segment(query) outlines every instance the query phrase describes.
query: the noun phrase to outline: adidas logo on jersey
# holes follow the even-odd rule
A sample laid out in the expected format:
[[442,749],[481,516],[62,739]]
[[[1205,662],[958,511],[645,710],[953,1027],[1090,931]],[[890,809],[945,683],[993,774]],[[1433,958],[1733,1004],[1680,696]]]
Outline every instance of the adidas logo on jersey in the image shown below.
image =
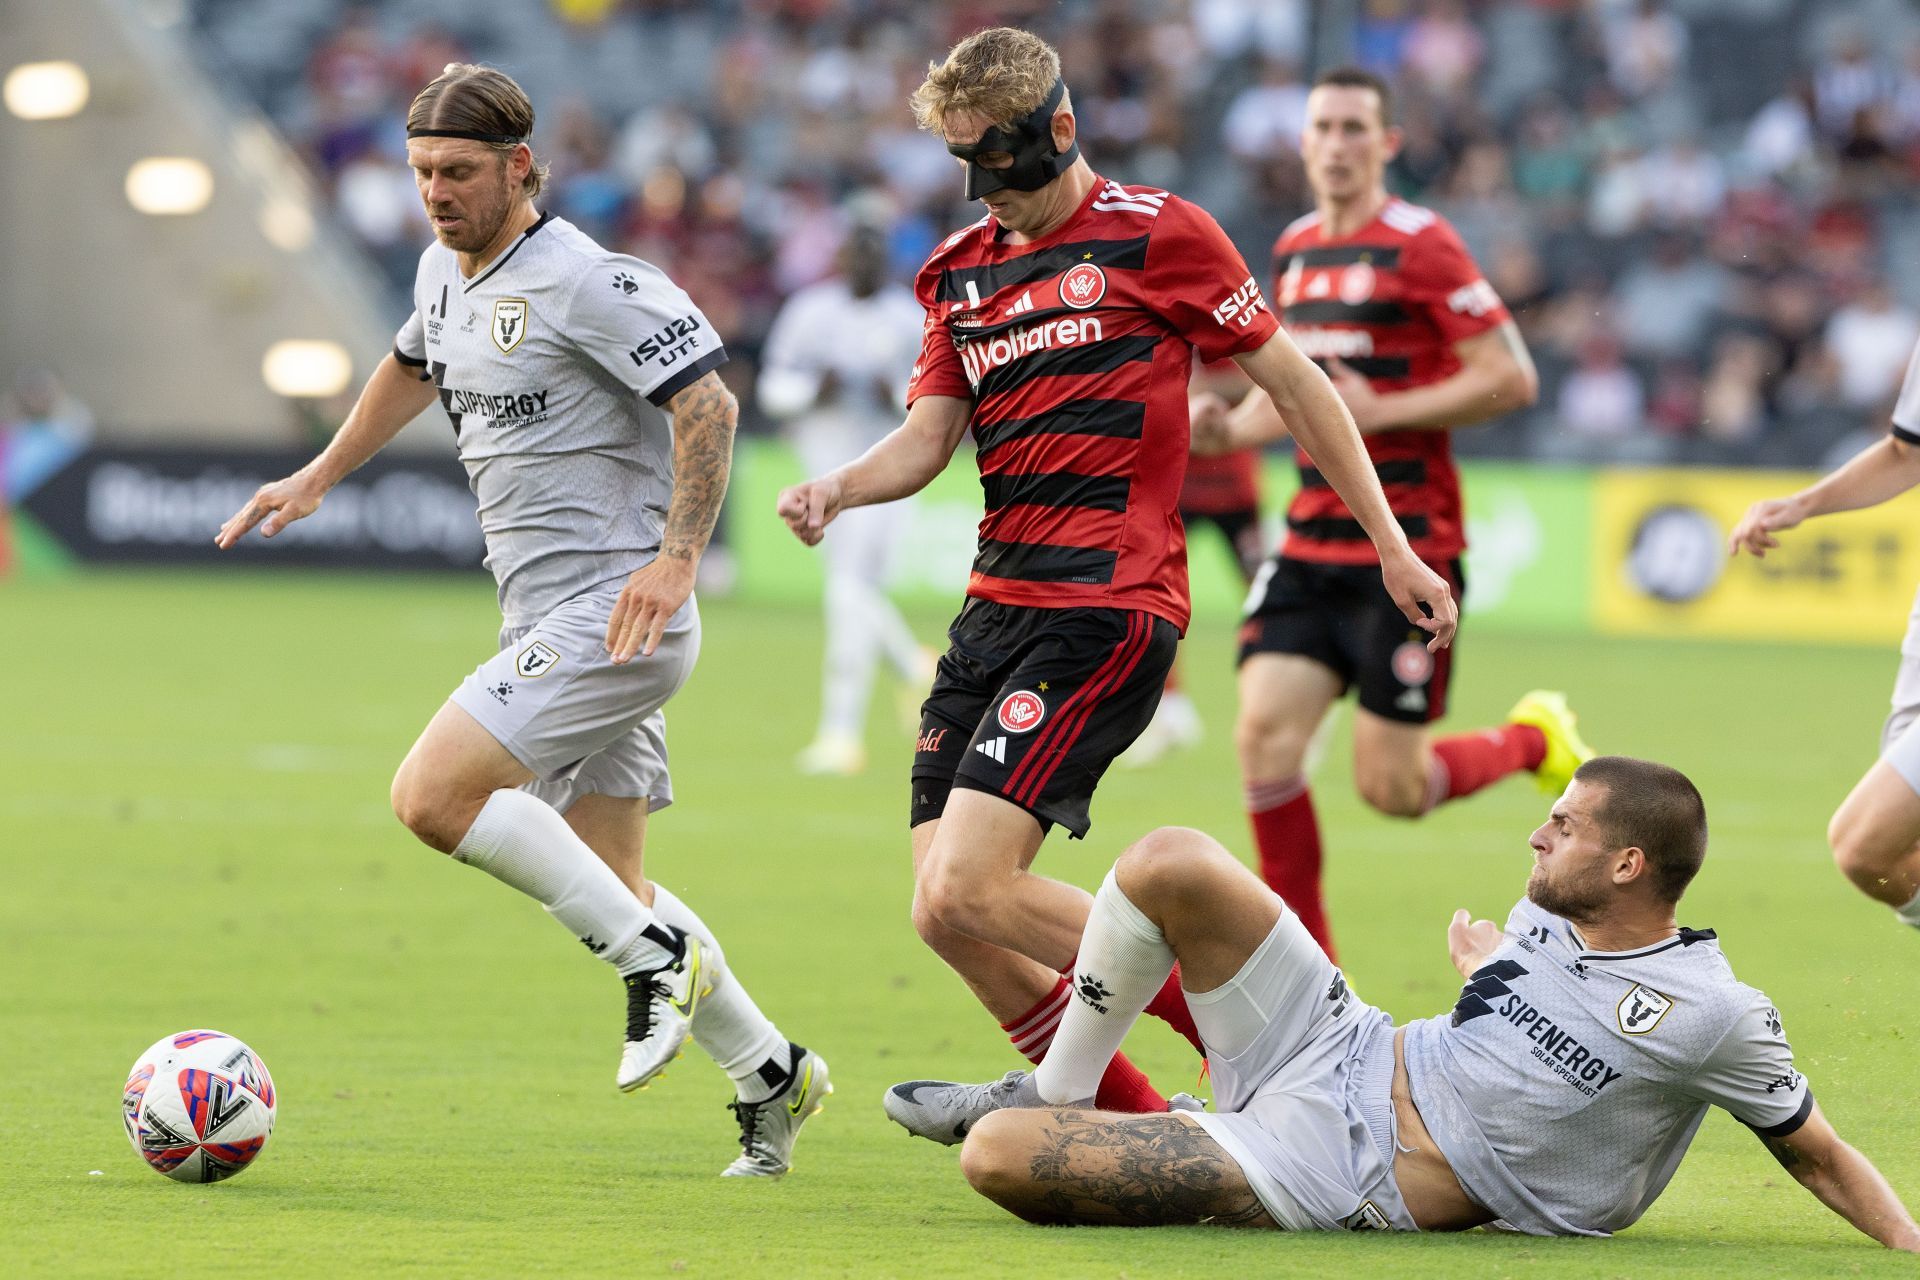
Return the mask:
[[986,756],[998,763],[1005,764],[1005,751],[1007,739],[1003,736],[980,742],[973,747],[977,752]]
[[1018,300],[1008,307],[1006,314],[1011,315],[1019,314],[1031,311],[1034,306],[1031,291],[1027,289]]

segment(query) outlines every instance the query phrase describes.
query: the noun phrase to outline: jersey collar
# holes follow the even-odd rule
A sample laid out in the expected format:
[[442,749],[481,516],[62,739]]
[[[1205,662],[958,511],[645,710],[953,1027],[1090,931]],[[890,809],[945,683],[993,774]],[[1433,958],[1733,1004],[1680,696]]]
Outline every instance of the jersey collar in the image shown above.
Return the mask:
[[463,293],[470,291],[496,272],[534,235],[554,217],[550,210],[541,213],[535,223],[528,227],[514,243],[482,273],[463,285]]
[[1577,958],[1581,961],[1615,961],[1641,958],[1679,947],[1683,948],[1702,941],[1717,940],[1716,930],[1711,929],[1695,929],[1681,925],[1675,936],[1649,946],[1628,951],[1600,951],[1588,949],[1576,926],[1568,921],[1568,927],[1574,939],[1581,947]]
[[1008,244],[1004,239],[1007,230],[988,216],[991,243],[997,248],[1023,254],[1045,247],[1062,239],[1067,232],[1075,228],[1087,214],[1094,200],[1098,198],[1105,185],[1105,180],[1096,173],[1089,191],[1077,207],[1062,224],[1041,238],[1018,245]]

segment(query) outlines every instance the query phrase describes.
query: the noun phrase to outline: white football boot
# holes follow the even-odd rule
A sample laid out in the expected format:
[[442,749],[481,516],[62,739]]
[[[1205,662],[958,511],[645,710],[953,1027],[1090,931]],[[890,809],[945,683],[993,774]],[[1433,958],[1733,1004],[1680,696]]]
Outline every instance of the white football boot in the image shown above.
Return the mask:
[[625,1043],[616,1082],[620,1091],[629,1092],[644,1088],[683,1052],[700,1000],[713,990],[708,959],[698,936],[681,933],[682,954],[668,967],[623,975],[629,1000]]
[[790,1171],[792,1148],[803,1123],[823,1108],[826,1096],[833,1092],[826,1061],[819,1054],[792,1045],[791,1077],[785,1089],[762,1102],[752,1103],[737,1100],[726,1105],[734,1112],[740,1127],[742,1154],[720,1174],[724,1177],[755,1177],[778,1178]]

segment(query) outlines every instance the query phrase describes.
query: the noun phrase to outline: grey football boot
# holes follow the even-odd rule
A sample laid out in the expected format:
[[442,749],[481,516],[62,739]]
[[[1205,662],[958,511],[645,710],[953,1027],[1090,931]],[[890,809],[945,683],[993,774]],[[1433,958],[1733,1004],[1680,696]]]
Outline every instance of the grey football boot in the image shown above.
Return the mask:
[[[1000,1080],[979,1085],[927,1080],[908,1081],[890,1087],[882,1097],[887,1116],[913,1134],[948,1146],[962,1142],[977,1122],[990,1112],[1010,1108],[1040,1108],[1054,1106],[1041,1098],[1031,1072],[1015,1069]],[[1057,1105],[1064,1109],[1092,1108],[1092,1098]]]

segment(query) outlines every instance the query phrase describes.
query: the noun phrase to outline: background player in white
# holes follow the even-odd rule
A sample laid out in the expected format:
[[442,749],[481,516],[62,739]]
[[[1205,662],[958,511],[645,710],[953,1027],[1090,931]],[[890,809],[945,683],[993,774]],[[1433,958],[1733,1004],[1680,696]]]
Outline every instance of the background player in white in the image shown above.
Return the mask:
[[[1870,1161],[1837,1137],[1796,1068],[1777,1013],[1762,993],[1736,980],[1712,932],[1677,926],[1673,909],[1706,853],[1706,812],[1696,789],[1679,771],[1646,761],[1606,756],[1585,763],[1530,840],[1535,865],[1505,927],[1457,911],[1447,931],[1448,954],[1466,982],[1453,1011],[1396,1029],[1388,1015],[1358,1001],[1285,903],[1208,836],[1189,830],[1158,830],[1123,854],[1097,894],[1079,955],[1077,993],[1041,1066],[978,1089],[981,1100],[961,1161],[972,1185],[1030,1221],[1162,1225],[1208,1222],[1302,1230],[1462,1230],[1493,1221],[1530,1234],[1606,1235],[1634,1223],[1665,1187],[1711,1104],[1747,1124],[1795,1179],[1860,1230],[1890,1247],[1920,1253],[1920,1229]],[[1177,958],[1209,1057],[1217,1113],[1123,1116],[1082,1109],[1102,1068]]]
[[[1866,895],[1893,908],[1900,921],[1920,929],[1920,597],[1917,593],[1881,738],[1880,757],[1834,813],[1827,833],[1837,866]],[[1743,547],[1758,559],[1780,544],[1775,535],[1815,517],[1879,505],[1920,484],[1920,347],[1916,347],[1893,413],[1890,433],[1809,488],[1789,496],[1755,502],[1729,536],[1729,553],[1735,556]]]
[[[861,223],[850,231],[840,251],[840,276],[798,290],[779,311],[766,342],[758,388],[761,405],[770,415],[790,421],[790,433],[807,475],[822,475],[862,454],[892,431],[906,407],[902,399],[918,352],[923,313],[909,289],[887,279],[887,243],[882,229]],[[908,500],[846,510],[823,537],[826,645],[819,721],[814,738],[797,759],[802,773],[853,774],[865,767],[864,728],[874,675],[883,660],[914,693],[913,716],[917,724],[919,691],[932,677],[933,663],[885,592],[910,513]]]
[[700,918],[641,870],[647,814],[671,801],[661,707],[690,674],[700,644],[693,581],[726,487],[737,406],[713,370],[727,358],[716,335],[687,297],[652,265],[610,252],[532,205],[545,175],[529,148],[533,108],[514,80],[491,68],[451,63],[410,106],[408,157],[438,242],[422,254],[412,314],[329,447],[298,473],[262,487],[216,536],[228,548],[258,523],[267,538],[314,511],[332,486],[375,453],[437,396],[447,410],[475,495],[504,618],[500,652],[480,665],[436,714],[399,768],[391,792],[396,815],[423,841],[529,895],[624,978],[628,994],[627,1037],[616,1082],[624,1091],[644,1087],[694,1038],[736,1082],[742,1153],[726,1176],[783,1175],[797,1130],[830,1089],[823,1059],[784,1038],[747,995]]

